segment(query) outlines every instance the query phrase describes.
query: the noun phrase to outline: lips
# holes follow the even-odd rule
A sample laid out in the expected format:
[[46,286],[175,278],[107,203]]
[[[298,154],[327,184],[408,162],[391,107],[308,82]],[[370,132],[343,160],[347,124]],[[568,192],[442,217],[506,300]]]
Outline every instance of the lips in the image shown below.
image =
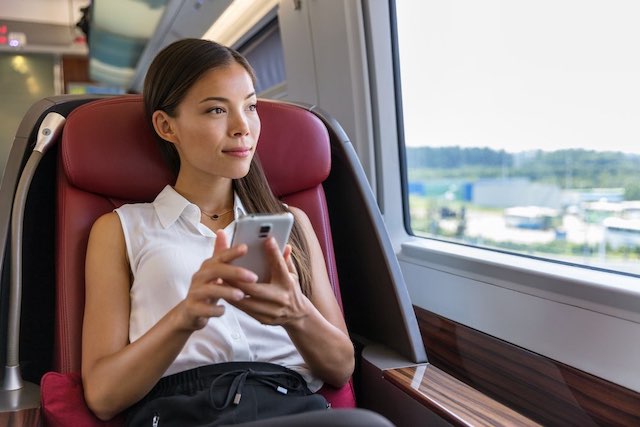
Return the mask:
[[251,151],[251,147],[235,147],[233,148],[227,149],[222,151],[223,153],[236,157],[246,157],[250,155]]

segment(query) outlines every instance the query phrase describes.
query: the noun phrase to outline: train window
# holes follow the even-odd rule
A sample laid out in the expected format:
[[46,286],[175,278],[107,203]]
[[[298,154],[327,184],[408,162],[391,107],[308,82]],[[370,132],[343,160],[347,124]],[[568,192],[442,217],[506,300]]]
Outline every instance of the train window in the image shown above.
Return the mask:
[[595,0],[548,0],[533,2],[502,0],[441,2],[397,0],[395,5],[405,158],[405,196],[410,214],[408,228],[415,235],[636,275],[640,275],[640,129],[636,120],[640,115],[640,56],[634,54],[640,30],[635,18],[640,12],[640,4],[632,0],[603,3]]
[[238,49],[250,62],[255,71],[257,80],[256,85],[256,91],[260,97],[267,98],[281,98],[284,91],[285,81],[284,56],[278,21],[274,20],[262,29],[239,48]]

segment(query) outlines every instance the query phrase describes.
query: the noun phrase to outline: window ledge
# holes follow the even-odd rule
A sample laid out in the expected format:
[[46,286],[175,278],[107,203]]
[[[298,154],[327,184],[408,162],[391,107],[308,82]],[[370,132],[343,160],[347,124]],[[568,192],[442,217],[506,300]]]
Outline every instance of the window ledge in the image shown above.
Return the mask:
[[384,378],[425,406],[431,409],[449,423],[455,426],[523,426],[539,426],[539,424],[531,420],[453,377],[431,364],[423,364],[401,368],[391,369],[383,371]]
[[479,281],[546,299],[579,307],[612,316],[640,323],[640,278],[632,276],[555,262],[430,239],[414,237],[402,243],[398,257],[400,261],[422,266]]

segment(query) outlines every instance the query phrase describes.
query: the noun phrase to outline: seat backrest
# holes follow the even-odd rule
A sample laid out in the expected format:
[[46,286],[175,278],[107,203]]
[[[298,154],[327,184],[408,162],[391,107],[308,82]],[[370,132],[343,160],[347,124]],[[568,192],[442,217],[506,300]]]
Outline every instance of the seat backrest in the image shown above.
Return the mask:
[[[94,221],[100,216],[125,203],[152,201],[166,184],[172,183],[172,177],[159,152],[151,130],[144,119],[142,98],[136,94],[98,100],[78,107],[68,116],[59,150],[57,185],[58,212],[56,250],[56,330],[53,369],[63,373],[80,371],[82,322],[84,306],[84,261],[89,232]],[[257,151],[272,191],[284,202],[303,209],[310,218],[323,250],[331,282],[340,306],[341,302],[326,202],[322,184],[329,174],[331,158],[329,137],[325,125],[313,114],[297,106],[273,101],[260,100],[257,106],[263,125]],[[353,404],[353,392],[349,383],[347,392]]]

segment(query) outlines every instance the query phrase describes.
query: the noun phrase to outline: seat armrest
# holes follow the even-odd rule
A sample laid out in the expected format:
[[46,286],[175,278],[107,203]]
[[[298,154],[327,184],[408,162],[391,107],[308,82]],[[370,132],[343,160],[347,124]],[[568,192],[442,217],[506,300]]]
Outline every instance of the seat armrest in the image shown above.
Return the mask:
[[412,364],[393,351],[378,345],[371,345],[364,348],[362,355],[362,381],[368,396],[364,401],[358,400],[363,406],[381,413],[399,426],[409,426],[429,420],[430,425],[481,426],[537,426],[540,425],[499,402],[478,391],[428,363]]

